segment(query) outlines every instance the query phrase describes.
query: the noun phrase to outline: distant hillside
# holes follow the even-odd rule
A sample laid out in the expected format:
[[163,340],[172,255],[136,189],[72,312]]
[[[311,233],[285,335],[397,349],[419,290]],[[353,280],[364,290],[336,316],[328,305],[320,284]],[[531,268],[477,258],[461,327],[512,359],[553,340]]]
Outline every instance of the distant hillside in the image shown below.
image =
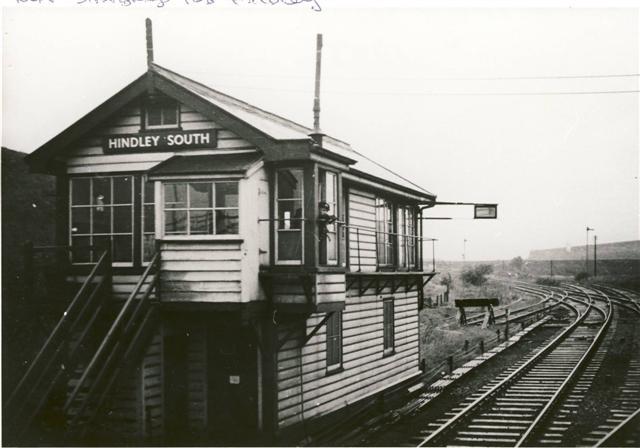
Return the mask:
[[[600,260],[636,260],[640,259],[640,240],[597,244],[597,258]],[[586,245],[563,248],[558,248],[538,250],[532,250],[529,255],[529,260],[585,260],[585,251]],[[589,248],[589,258],[593,257],[594,246],[590,243]]]
[[[29,239],[37,245],[50,244],[54,243],[55,197],[55,180],[53,176],[30,174],[24,160],[26,154],[8,149],[2,148],[1,162],[2,182],[2,356],[3,366],[2,377],[4,390],[9,390],[14,385],[27,364],[32,358],[52,326],[47,314],[47,307],[34,301],[30,302],[24,299],[23,262],[23,243]],[[47,289],[48,295],[55,296],[55,291]]]
[[24,160],[26,154],[3,147],[1,159],[2,181],[2,241],[3,281],[5,267],[14,268],[22,264],[21,255],[21,247],[24,241],[30,240],[37,244],[51,244],[54,240],[55,202],[55,177],[47,175],[31,174]]

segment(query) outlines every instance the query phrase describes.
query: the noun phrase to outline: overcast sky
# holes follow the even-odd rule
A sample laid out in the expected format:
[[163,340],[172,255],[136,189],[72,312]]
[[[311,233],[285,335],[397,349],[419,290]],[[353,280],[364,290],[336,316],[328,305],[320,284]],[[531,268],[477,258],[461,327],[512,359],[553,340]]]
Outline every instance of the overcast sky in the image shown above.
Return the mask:
[[[464,239],[468,239],[466,259],[509,259],[536,249],[584,244],[586,225],[595,228],[599,243],[630,240],[639,238],[638,152],[639,138],[639,21],[637,9],[419,9],[415,8],[333,9],[330,3],[318,1],[324,11],[314,13],[307,4],[290,7],[223,7],[220,0],[215,7],[181,8],[8,8],[3,10],[3,146],[30,153],[145,71],[144,16],[154,19],[155,62],[258,106],[311,127],[316,32],[324,33],[321,128],[329,135],[348,141],[353,147],[435,193],[441,201],[499,202],[499,220],[472,220],[472,207],[439,206],[430,214],[459,219],[425,222],[425,234],[437,238],[436,257],[461,260]],[[634,75],[599,78],[595,75]]]

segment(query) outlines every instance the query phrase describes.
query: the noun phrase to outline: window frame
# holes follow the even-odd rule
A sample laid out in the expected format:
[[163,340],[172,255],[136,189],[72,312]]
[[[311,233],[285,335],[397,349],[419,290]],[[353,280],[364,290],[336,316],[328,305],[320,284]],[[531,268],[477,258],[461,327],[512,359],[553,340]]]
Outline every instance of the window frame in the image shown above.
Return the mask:
[[[305,217],[305,188],[304,184],[305,174],[305,169],[301,166],[292,166],[290,167],[283,167],[275,169],[274,190],[274,235],[275,263],[278,265],[287,265],[296,266],[303,265],[305,260],[305,226],[306,222]],[[286,170],[296,170],[300,172],[302,181],[300,185],[301,194],[299,198],[288,198],[280,199],[279,196],[278,180],[281,172]],[[282,231],[298,232],[300,235],[301,251],[299,260],[281,260],[279,257],[279,236]],[[302,214],[300,218],[300,229],[279,229],[279,209],[280,202],[285,202],[287,201],[299,201]]]
[[[181,127],[181,105],[178,101],[168,98],[148,98],[144,104],[144,112],[142,115],[142,128],[147,130],[177,129]],[[161,123],[164,121],[164,109],[166,105],[172,105],[175,104],[176,120],[176,124],[163,124],[155,125],[149,124],[149,111],[154,107],[160,106]]]
[[[386,198],[379,196],[375,196],[375,226],[376,248],[376,265],[378,269],[387,270],[395,268],[397,261],[397,244],[395,235],[393,235],[396,224],[394,203]],[[384,254],[381,254],[380,247],[384,248]],[[384,227],[382,231],[380,229],[381,222]],[[380,239],[381,235],[384,239],[382,242]]]
[[383,329],[383,357],[394,355],[395,353],[395,305],[393,296],[382,299]]
[[[339,174],[335,171],[322,168],[319,171],[319,187],[320,200],[332,205],[333,209],[333,214],[339,218],[340,206],[339,183]],[[319,260],[321,265],[326,266],[338,266],[340,261],[340,250],[341,250],[339,234],[339,226],[336,222],[327,225],[327,237],[331,236],[333,239],[332,244],[335,244],[335,259],[329,259],[328,253],[329,242],[327,238],[322,239],[319,246],[320,254]],[[326,196],[327,192],[327,174],[333,176],[333,201],[328,201]],[[331,227],[333,230],[329,230]]]
[[[153,236],[154,244],[154,249],[153,254],[155,254],[155,244],[157,232],[156,225],[157,225],[156,218],[156,206],[158,203],[156,196],[155,181],[149,179],[145,176],[141,176],[140,189],[140,209],[141,207],[140,215],[140,262],[141,266],[148,266],[151,260],[145,260],[145,246],[144,248],[145,240],[145,236],[149,234]],[[145,214],[145,207],[151,205],[153,206],[153,212],[149,218],[153,224],[153,232],[145,232],[145,220],[147,217]],[[146,193],[145,184],[150,184],[154,192],[153,195],[153,202],[146,202]]]
[[[343,370],[343,315],[342,311],[336,311],[327,319],[326,326],[325,339],[326,347],[325,351],[326,359],[326,370],[327,374],[335,373]],[[337,334],[330,334],[330,330],[333,331],[334,326],[332,320],[338,319],[337,330]],[[330,339],[338,341],[335,347],[338,351],[334,354],[332,352],[334,345],[330,344]],[[338,360],[330,365],[330,361],[334,356],[331,355],[335,355]]]
[[[136,205],[138,204],[136,200],[136,180],[139,176],[134,173],[97,173],[94,175],[89,174],[73,175],[68,177],[68,223],[67,227],[69,247],[73,247],[73,237],[86,237],[90,238],[90,246],[94,246],[94,237],[109,237],[110,241],[110,247],[112,254],[112,267],[134,267],[136,260],[135,254],[136,226]],[[111,232],[105,233],[95,234],[93,230],[93,209],[97,206],[93,203],[94,179],[109,179],[110,203],[103,206],[111,209],[109,222]],[[113,236],[125,236],[130,235],[131,245],[131,261],[113,261]],[[114,233],[114,215],[113,211],[114,207],[121,207],[129,205],[131,217],[131,229],[130,233]],[[126,204],[114,203],[114,184],[113,179],[119,177],[128,177],[131,181],[131,202]],[[74,234],[73,229],[73,208],[85,208],[89,209],[89,233],[85,234]],[[89,179],[89,204],[85,204],[73,205],[73,182],[82,179]],[[89,250],[90,256],[88,261],[78,262],[74,261],[73,251],[70,252],[70,260],[72,266],[88,266],[93,264],[97,261],[98,255],[95,250]]]
[[[204,178],[200,179],[169,179],[161,181],[161,196],[160,200],[156,199],[156,206],[161,205],[160,216],[161,214],[160,231],[161,239],[166,240],[202,240],[235,239],[240,237],[240,196],[241,184],[240,179],[234,178],[217,178],[213,179],[209,178]],[[216,184],[233,183],[237,185],[238,199],[238,203],[236,207],[216,207]],[[216,211],[221,210],[237,210],[238,218],[238,229],[237,233],[228,233],[220,234],[216,232]],[[211,192],[212,202],[212,207],[190,207],[190,184],[211,184],[212,188]],[[212,223],[213,233],[201,233],[191,234],[190,215],[190,211],[204,211],[212,211]],[[169,184],[181,184],[186,185],[186,207],[176,208],[166,208],[166,192],[165,187]],[[171,211],[187,211],[186,228],[187,233],[166,233],[166,212]],[[158,235],[158,229],[156,229],[156,235]]]

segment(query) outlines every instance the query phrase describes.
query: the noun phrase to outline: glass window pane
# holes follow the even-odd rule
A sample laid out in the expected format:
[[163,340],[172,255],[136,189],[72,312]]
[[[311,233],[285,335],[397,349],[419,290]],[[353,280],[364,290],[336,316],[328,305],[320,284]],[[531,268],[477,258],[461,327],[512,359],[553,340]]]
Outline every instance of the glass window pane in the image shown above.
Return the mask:
[[90,178],[75,178],[71,180],[72,200],[72,205],[89,205],[91,192],[90,191]]
[[145,234],[143,238],[143,261],[150,261],[155,253],[155,236],[152,234]]
[[327,260],[332,261],[337,260],[337,233],[327,233],[327,240],[326,244],[327,248]]
[[224,182],[215,184],[216,194],[216,199],[215,206],[219,208],[224,207],[238,207],[238,182]]
[[302,250],[301,231],[278,231],[278,260],[302,260]]
[[165,233],[170,234],[187,234],[187,211],[165,211]]
[[278,202],[278,229],[300,229],[302,226],[302,200],[287,200]]
[[190,211],[190,234],[213,234],[213,212],[210,210],[201,210],[197,211]]
[[165,104],[162,109],[163,109],[163,124],[166,125],[173,124],[177,124],[177,103],[171,103],[169,104]]
[[132,233],[132,206],[113,206],[113,233]]
[[111,203],[111,178],[93,178],[93,204],[98,206],[103,205],[107,205]]
[[155,205],[144,205],[144,232],[155,232]]
[[237,210],[216,210],[216,234],[238,234],[239,230],[238,223],[239,223]]
[[[72,236],[72,246],[74,249],[72,252],[72,263],[86,263],[90,262],[90,251],[86,247],[90,246],[90,236],[84,236],[80,237],[78,236]],[[83,247],[87,249],[79,249]]]
[[114,235],[113,238],[113,262],[128,262],[132,261],[132,235]]
[[153,104],[149,104],[146,111],[147,113],[147,124],[150,126],[154,126],[161,125],[161,108],[157,105]]
[[111,233],[111,207],[92,207],[93,219],[93,234],[107,233]]
[[91,207],[76,207],[72,209],[72,217],[71,234],[90,234],[90,215]]
[[189,183],[190,204],[190,208],[212,208],[212,183]]
[[[111,236],[94,236],[92,240],[93,241],[92,245],[95,247],[92,251],[93,255],[92,261],[96,262],[100,257],[105,249],[110,248],[111,244]],[[115,260],[112,258],[113,262]]]
[[155,201],[155,186],[153,181],[146,181],[148,182],[144,182],[144,202],[147,203],[154,203]]
[[303,171],[300,169],[286,169],[278,171],[278,180],[277,184],[278,192],[278,199],[302,198],[303,180]]
[[187,202],[186,198],[187,194],[187,184],[165,184],[164,187],[165,191],[165,195],[164,200],[166,208],[187,208]]
[[132,177],[128,176],[123,177],[117,177],[113,178],[113,189],[114,197],[113,204],[131,204],[132,200],[133,182]]

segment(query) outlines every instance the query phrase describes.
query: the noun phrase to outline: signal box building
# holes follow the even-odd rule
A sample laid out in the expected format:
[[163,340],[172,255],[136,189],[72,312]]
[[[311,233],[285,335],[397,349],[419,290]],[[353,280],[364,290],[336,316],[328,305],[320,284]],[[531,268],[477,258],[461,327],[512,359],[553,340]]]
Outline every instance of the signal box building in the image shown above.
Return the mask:
[[78,301],[65,317],[68,328],[51,338],[64,344],[66,352],[40,353],[55,360],[35,369],[42,373],[37,381],[27,375],[12,397],[15,409],[4,422],[25,433],[44,426],[45,415],[56,414],[69,442],[74,436],[117,443],[205,444],[284,440],[419,376],[418,310],[423,287],[435,273],[423,269],[420,208],[434,204],[436,196],[376,163],[346,143],[246,103],[151,62],[148,71],[27,157],[32,171],[57,177],[58,246],[69,246],[70,270],[67,279],[78,284]]

